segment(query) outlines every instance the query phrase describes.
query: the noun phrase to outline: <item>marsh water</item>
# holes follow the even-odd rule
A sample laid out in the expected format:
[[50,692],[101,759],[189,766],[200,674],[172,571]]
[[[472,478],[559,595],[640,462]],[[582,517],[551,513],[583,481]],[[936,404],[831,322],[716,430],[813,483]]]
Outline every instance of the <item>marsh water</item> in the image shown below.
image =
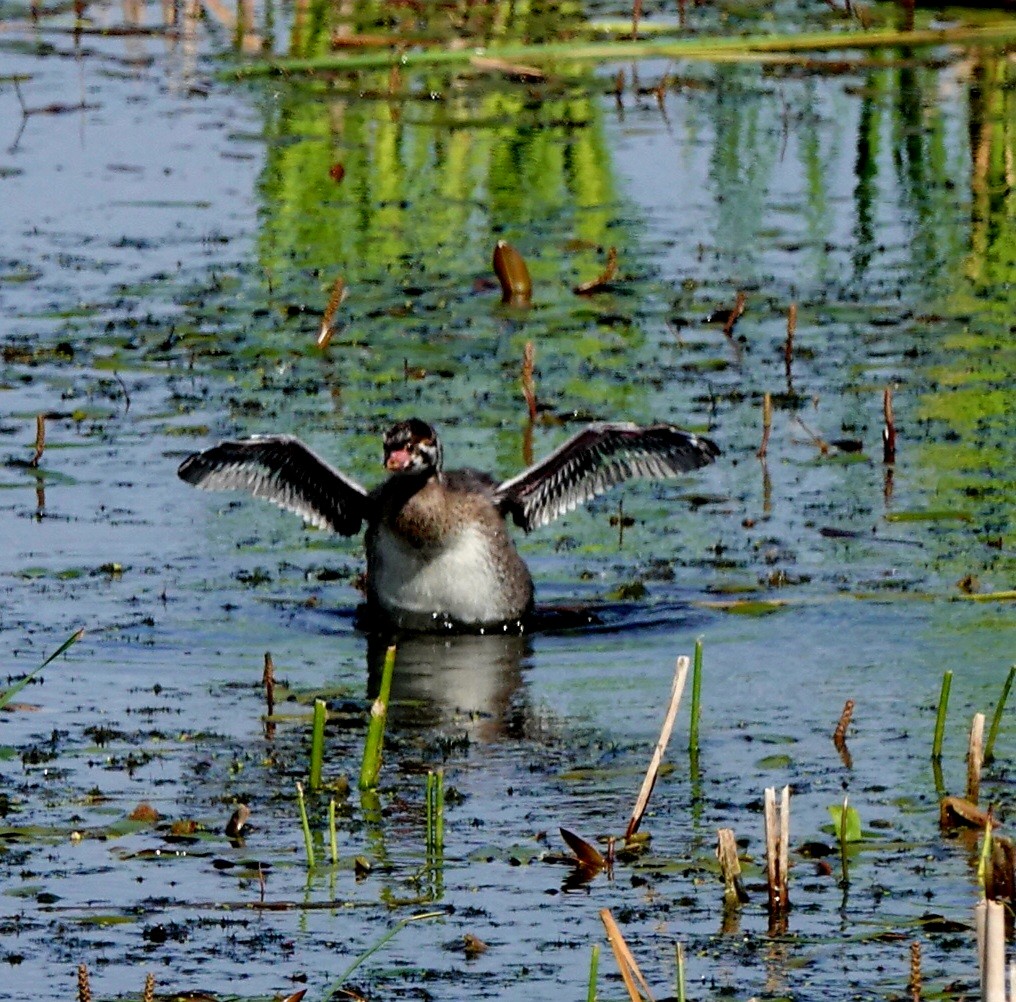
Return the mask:
[[[7,681],[34,669],[80,627],[87,632],[0,716],[0,998],[68,999],[85,962],[96,998],[136,996],[152,971],[158,996],[323,997],[353,962],[405,918],[425,911],[351,973],[346,985],[371,998],[582,997],[593,945],[601,942],[599,997],[626,997],[598,913],[609,907],[659,997],[675,994],[675,945],[684,944],[689,999],[904,997],[913,940],[921,943],[925,991],[975,995],[976,843],[939,830],[939,796],[964,791],[966,735],[974,712],[992,712],[1014,652],[1016,357],[1012,332],[1014,68],[1003,50],[939,46],[735,62],[558,63],[541,80],[474,66],[232,79],[236,26],[218,5],[178,11],[152,4],[29,7],[6,1],[0,5],[0,641]],[[218,439],[269,431],[295,434],[365,485],[380,479],[379,432],[413,413],[439,425],[448,462],[510,475],[594,418],[674,422],[712,436],[724,451],[717,464],[674,483],[632,485],[519,540],[543,607],[582,609],[596,624],[509,637],[406,638],[399,644],[385,758],[377,799],[355,793],[377,651],[355,624],[363,549],[250,499],[194,491],[174,474],[183,456]],[[261,10],[243,49],[318,55],[334,36],[376,30],[541,39],[579,16],[571,9],[313,5]],[[585,882],[574,881],[559,826],[592,840],[622,833],[662,721],[676,658],[699,638],[705,643],[699,755],[688,757],[687,697],[644,823],[649,847]],[[308,872],[293,784],[306,778],[311,703],[329,701],[325,777],[337,785],[339,865],[322,842]],[[762,883],[762,790],[791,785],[791,910],[784,925],[770,925]],[[689,7],[693,33],[851,27],[831,6]],[[1016,732],[1007,712],[981,790],[1008,832]],[[530,308],[504,307],[489,261],[500,238],[523,253],[534,281]],[[740,838],[750,901],[725,914],[713,852],[719,826]],[[425,845],[425,772],[442,767],[446,791],[444,851],[436,861]],[[829,809],[847,795],[863,824],[844,877]],[[940,780],[929,757],[943,671],[954,671]],[[519,380],[526,342],[534,345],[539,419],[529,428]],[[281,685],[275,727],[266,727],[261,678],[267,651]],[[882,463],[883,392],[893,387],[897,461]],[[314,343],[337,278],[348,288],[326,349]],[[845,759],[830,740],[846,699],[856,702]],[[708,318],[741,293],[747,306],[731,332]],[[614,246],[618,273],[589,296],[572,289],[602,272]],[[767,459],[758,460],[764,393],[775,401]],[[238,803],[253,812],[242,841],[222,833]],[[328,792],[309,796],[315,838],[326,831]],[[790,305],[798,311],[789,366],[784,352]],[[35,466],[37,415],[45,415],[45,446]]]

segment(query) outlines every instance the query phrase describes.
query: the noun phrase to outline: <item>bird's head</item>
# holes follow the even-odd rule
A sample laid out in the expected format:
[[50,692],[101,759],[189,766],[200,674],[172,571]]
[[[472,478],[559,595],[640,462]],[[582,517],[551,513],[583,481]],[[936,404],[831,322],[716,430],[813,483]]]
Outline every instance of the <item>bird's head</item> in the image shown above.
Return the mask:
[[412,418],[394,425],[386,431],[383,440],[384,467],[391,473],[416,475],[440,473],[442,465],[442,451],[440,441],[434,428],[428,423],[416,418]]

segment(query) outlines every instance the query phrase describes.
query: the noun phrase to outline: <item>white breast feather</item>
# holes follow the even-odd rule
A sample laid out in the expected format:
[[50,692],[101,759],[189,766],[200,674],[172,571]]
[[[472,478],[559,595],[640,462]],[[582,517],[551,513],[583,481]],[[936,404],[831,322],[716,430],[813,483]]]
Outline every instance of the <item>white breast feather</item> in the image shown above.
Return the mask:
[[472,527],[463,528],[439,550],[422,551],[407,544],[383,526],[379,526],[374,544],[375,556],[372,572],[372,587],[380,603],[390,610],[422,614],[443,613],[462,623],[483,623],[513,618],[521,612],[507,603],[489,552],[488,542],[480,531]]

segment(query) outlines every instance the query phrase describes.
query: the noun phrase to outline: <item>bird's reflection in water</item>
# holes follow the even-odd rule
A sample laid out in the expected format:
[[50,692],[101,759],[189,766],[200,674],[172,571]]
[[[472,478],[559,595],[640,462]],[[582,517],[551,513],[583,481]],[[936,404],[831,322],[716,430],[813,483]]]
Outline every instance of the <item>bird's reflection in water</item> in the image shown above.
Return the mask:
[[475,741],[490,742],[525,735],[526,703],[521,670],[533,655],[530,637],[517,634],[469,635],[404,634],[371,634],[368,639],[368,696],[373,699],[377,695],[385,652],[393,643],[397,648],[388,721],[399,730],[451,728]]

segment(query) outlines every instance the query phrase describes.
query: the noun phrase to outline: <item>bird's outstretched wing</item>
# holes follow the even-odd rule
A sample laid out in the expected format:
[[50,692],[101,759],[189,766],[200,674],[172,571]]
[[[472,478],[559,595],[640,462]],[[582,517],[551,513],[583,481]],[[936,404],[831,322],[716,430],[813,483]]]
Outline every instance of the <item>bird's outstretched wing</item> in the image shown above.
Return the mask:
[[527,531],[542,526],[614,486],[633,478],[668,478],[707,465],[719,455],[719,449],[712,441],[667,424],[641,426],[630,423],[595,423],[586,427],[545,458],[496,488],[496,497],[500,510]]
[[264,499],[301,516],[312,525],[348,536],[357,533],[365,516],[366,492],[361,486],[332,467],[298,439],[288,436],[256,436],[246,439],[224,442],[186,458],[177,470],[180,478],[200,488],[216,490],[239,490]]

